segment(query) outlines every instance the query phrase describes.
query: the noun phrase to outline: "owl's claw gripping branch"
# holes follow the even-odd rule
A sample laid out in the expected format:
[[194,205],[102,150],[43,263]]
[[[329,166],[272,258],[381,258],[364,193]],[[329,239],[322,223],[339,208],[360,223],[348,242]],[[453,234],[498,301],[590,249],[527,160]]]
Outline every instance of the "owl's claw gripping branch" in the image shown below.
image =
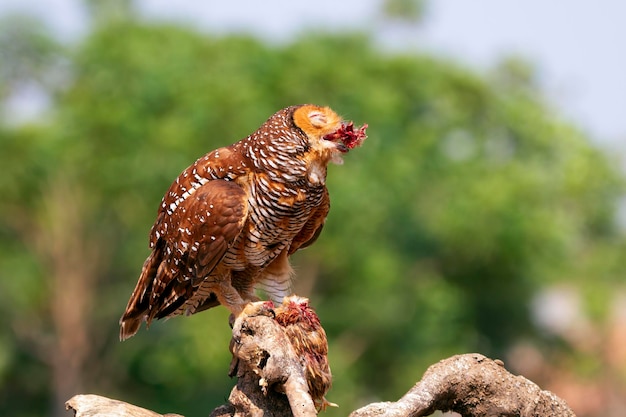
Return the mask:
[[354,124],[351,120],[349,123],[342,123],[341,128],[331,134],[325,135],[323,139],[335,142],[340,141],[343,146],[339,149],[344,153],[347,153],[348,151],[357,147],[361,146],[364,141],[367,137],[366,130],[369,125],[365,124],[355,130]]

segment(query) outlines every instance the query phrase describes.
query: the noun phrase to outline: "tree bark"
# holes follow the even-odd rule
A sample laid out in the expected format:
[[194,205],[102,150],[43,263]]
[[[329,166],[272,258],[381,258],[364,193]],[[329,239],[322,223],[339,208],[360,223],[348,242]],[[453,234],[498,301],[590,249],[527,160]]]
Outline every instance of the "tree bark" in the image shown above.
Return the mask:
[[397,402],[372,403],[351,413],[349,417],[416,417],[430,415],[436,410],[457,412],[465,417],[505,416],[528,417],[576,417],[573,412],[564,401],[549,391],[542,390],[531,381],[521,376],[514,376],[506,370],[502,361],[490,359],[475,353],[453,356],[429,367],[422,379]]
[[88,395],[76,395],[65,403],[67,410],[73,410],[75,417],[184,417],[177,414],[167,414],[163,415],[128,403],[96,395],[86,394]]
[[31,316],[16,316],[12,327],[23,348],[30,350],[51,368],[52,390],[54,396],[52,416],[59,417],[66,414],[61,405],[65,399],[83,388],[86,371],[97,348],[90,327],[90,307],[96,291],[98,274],[107,255],[101,244],[86,230],[88,209],[84,193],[71,179],[64,175],[59,175],[50,180],[41,197],[41,207],[39,211],[23,213],[17,216],[16,229],[26,244],[31,247],[48,276],[45,282],[49,286],[50,294],[47,298],[49,313],[36,320]]
[[[466,417],[504,416],[531,417],[576,417],[566,403],[551,392],[542,390],[536,384],[521,376],[515,376],[508,372],[501,361],[489,359],[482,355],[474,353],[454,356],[430,366],[421,379],[402,398],[395,402],[372,403],[351,413],[349,417],[416,417],[429,415],[436,410],[457,412]],[[302,369],[301,359],[296,356],[282,329],[271,316],[255,316],[236,321],[233,330],[233,363],[232,370],[237,372],[238,380],[230,395],[227,403],[213,410],[211,417],[243,416],[309,417],[317,414],[308,390]],[[74,410],[76,417],[167,417],[179,416],[174,414],[163,415],[123,402],[93,395],[78,395],[66,402],[66,408]]]

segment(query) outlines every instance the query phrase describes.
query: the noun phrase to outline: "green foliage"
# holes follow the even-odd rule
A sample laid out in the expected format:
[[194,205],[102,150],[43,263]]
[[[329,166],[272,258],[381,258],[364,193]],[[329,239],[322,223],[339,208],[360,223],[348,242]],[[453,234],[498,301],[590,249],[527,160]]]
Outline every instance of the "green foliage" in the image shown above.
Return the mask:
[[402,20],[412,23],[420,22],[424,14],[425,5],[423,0],[385,0],[383,3],[382,11],[387,18]]
[[[329,399],[340,404],[342,413],[374,398],[397,398],[419,377],[427,365],[448,355],[474,350],[497,356],[520,337],[538,337],[527,312],[529,299],[544,282],[568,279],[572,272],[596,271],[599,280],[615,281],[618,257],[614,244],[623,240],[615,231],[612,215],[623,185],[610,160],[573,127],[558,119],[524,77],[482,77],[454,64],[423,55],[384,55],[365,36],[308,36],[282,47],[271,47],[245,37],[210,38],[178,27],[140,25],[128,22],[102,28],[77,48],[70,59],[72,80],[55,98],[53,116],[46,125],[0,132],[1,190],[7,198],[0,224],[0,297],[2,324],[9,328],[29,317],[51,331],[46,304],[49,294],[49,268],[34,244],[46,210],[51,183],[64,182],[80,202],[85,241],[96,242],[102,258],[90,319],[96,350],[84,384],[86,391],[100,392],[164,412],[200,415],[223,401],[232,382],[225,377],[229,363],[227,313],[221,309],[157,324],[121,345],[117,340],[117,322],[147,253],[147,236],[163,193],[178,173],[205,152],[243,138],[280,107],[305,102],[329,105],[357,123],[370,123],[366,145],[346,156],[345,166],[330,168],[329,181],[333,209],[317,244],[295,257],[299,289],[306,287],[328,333],[335,380]],[[14,332],[0,338],[0,391],[27,392],[27,379],[13,379],[25,368],[47,382],[38,384],[33,398],[45,398],[49,377],[35,358],[19,353],[31,342]],[[13,401],[26,408],[21,415],[44,414],[46,403]],[[11,410],[0,405],[0,413],[12,416]],[[592,296],[592,310],[601,310]]]
[[31,17],[18,15],[10,15],[0,19],[0,71],[0,99],[19,84],[33,81],[46,84],[49,79],[49,70],[51,66],[59,57],[60,47],[48,34],[40,22]]

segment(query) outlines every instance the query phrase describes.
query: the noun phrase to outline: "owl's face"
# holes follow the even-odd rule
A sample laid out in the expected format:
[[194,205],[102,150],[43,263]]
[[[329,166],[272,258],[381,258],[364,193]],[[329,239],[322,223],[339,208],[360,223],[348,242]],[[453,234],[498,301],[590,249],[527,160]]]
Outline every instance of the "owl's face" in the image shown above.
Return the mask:
[[310,146],[321,155],[325,156],[330,160],[336,160],[340,161],[340,155],[361,144],[366,137],[365,130],[368,127],[365,125],[355,131],[352,122],[344,122],[341,117],[328,107],[322,107],[314,105],[304,105],[299,107],[294,111],[293,118],[295,125],[301,129],[308,137]]

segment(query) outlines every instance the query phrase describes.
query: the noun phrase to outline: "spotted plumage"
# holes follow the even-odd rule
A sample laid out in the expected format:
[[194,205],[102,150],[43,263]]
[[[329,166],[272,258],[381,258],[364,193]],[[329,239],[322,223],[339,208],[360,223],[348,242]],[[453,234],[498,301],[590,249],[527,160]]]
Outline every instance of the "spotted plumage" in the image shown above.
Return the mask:
[[262,288],[277,303],[291,292],[292,271],[288,258],[294,252],[311,244],[317,239],[329,210],[329,196],[325,185],[327,166],[330,162],[342,163],[341,155],[350,149],[355,138],[361,141],[365,138],[364,127],[355,133],[331,108],[311,105],[287,107],[272,115],[259,129],[243,140],[208,153],[182,172],[165,194],[150,234],[151,253],[145,261],[138,282],[120,322],[120,338],[125,339],[135,334],[142,322],[182,314],[192,314],[222,304],[237,316],[248,301],[258,300],[254,289]]

